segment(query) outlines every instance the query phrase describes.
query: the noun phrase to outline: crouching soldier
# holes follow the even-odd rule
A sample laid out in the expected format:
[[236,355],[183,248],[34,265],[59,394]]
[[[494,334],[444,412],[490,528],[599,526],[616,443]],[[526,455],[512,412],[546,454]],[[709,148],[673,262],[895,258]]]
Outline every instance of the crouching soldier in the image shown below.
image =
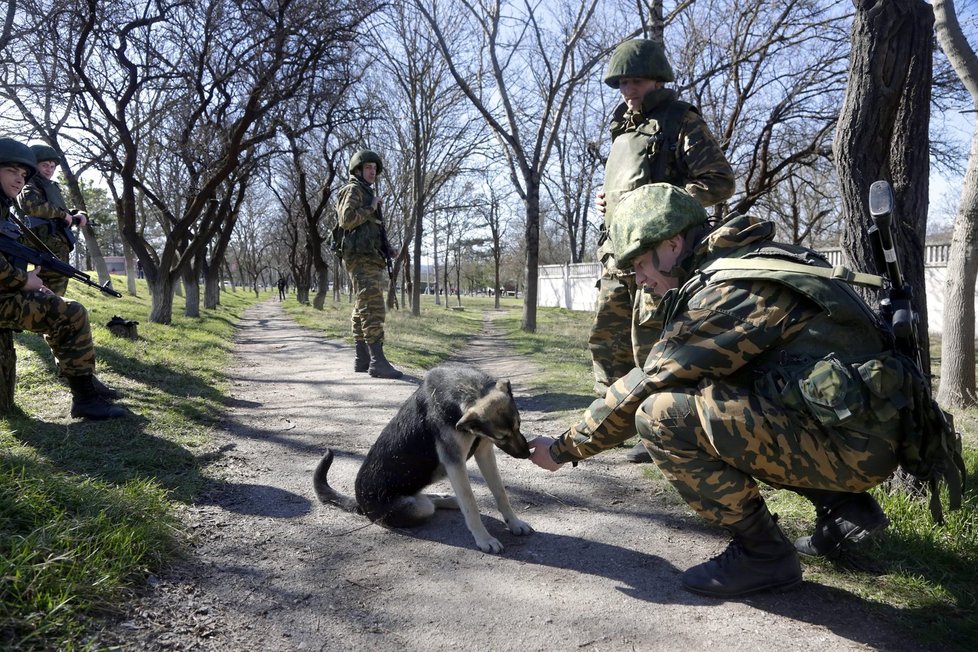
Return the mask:
[[[885,481],[897,467],[902,436],[899,406],[905,404],[903,372],[871,309],[822,257],[809,249],[775,242],[773,223],[737,214],[710,231],[704,207],[683,190],[666,184],[650,184],[624,195],[608,232],[618,263],[634,269],[637,283],[662,295],[663,331],[642,368],[633,369],[590,406],[583,420],[556,440],[542,436],[531,442],[533,462],[553,471],[565,462],[587,458],[638,433],[658,467],[697,514],[730,530],[734,539],[724,554],[686,570],[682,579],[685,589],[723,599],[794,586],[803,579],[798,553],[830,555],[884,528],[889,522],[866,490]],[[758,481],[799,492],[816,504],[816,534],[793,543],[785,538],[759,491]],[[863,275],[849,280],[872,282],[880,278]]]
[[[61,298],[44,285],[36,270],[27,271],[25,263],[0,252],[0,328],[31,331],[42,334],[52,351],[61,374],[66,378],[72,393],[71,416],[76,417],[98,419],[122,417],[128,414],[123,408],[111,404],[98,394],[93,384],[93,375],[95,368],[95,356],[87,310],[79,303]],[[20,234],[19,228],[9,219],[12,202],[22,190],[27,180],[38,171],[34,153],[25,145],[9,138],[0,138],[0,222],[1,238],[17,238]]]

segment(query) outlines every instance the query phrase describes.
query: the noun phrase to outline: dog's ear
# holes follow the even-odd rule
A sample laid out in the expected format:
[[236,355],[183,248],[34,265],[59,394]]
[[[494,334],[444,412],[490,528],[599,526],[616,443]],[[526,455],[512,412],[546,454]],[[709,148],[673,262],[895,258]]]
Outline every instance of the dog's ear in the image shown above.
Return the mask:
[[462,416],[456,424],[455,429],[461,431],[467,431],[477,435],[487,435],[489,431],[488,424],[481,414],[476,410],[470,407]]
[[498,380],[496,384],[496,388],[500,391],[512,396],[511,384],[509,380]]

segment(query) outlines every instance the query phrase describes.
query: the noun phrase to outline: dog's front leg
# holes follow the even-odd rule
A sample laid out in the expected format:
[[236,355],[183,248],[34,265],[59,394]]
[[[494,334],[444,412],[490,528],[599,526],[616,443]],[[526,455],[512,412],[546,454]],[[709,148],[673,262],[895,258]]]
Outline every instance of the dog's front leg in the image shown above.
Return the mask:
[[474,494],[471,487],[466,470],[464,459],[453,459],[449,462],[449,456],[443,456],[447,476],[457,499],[458,505],[464,517],[465,523],[475,539],[476,545],[481,551],[491,553],[500,553],[504,546],[495,538],[490,535],[482,522]]
[[511,533],[518,535],[525,535],[533,532],[532,526],[517,517],[511,505],[504,485],[499,474],[496,460],[494,447],[487,441],[478,447],[474,455],[477,464],[496,501],[497,506],[504,518]]

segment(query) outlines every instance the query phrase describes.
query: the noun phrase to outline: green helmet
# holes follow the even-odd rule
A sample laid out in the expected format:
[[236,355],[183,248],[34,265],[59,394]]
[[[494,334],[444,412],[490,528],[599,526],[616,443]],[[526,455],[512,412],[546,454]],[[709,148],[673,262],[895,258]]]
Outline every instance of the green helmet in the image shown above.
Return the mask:
[[351,175],[365,163],[372,162],[377,164],[377,174],[381,173],[383,169],[383,165],[381,157],[375,152],[371,150],[365,149],[355,153],[350,160],[348,170]]
[[705,223],[708,218],[707,212],[700,203],[683,189],[668,183],[656,183],[642,186],[624,195],[615,211],[615,217],[609,227],[608,234],[613,248],[616,265],[625,268],[630,267],[635,257],[674,236],[685,232],[688,228]]
[[54,161],[60,164],[61,162],[61,157],[54,148],[44,144],[29,145],[35,156],[38,163],[44,161]]
[[620,77],[633,77],[656,80],[666,82],[671,82],[675,80],[675,75],[665,53],[663,44],[657,41],[645,39],[633,39],[621,43],[612,54],[604,80],[606,84],[613,88],[618,88]]
[[29,172],[28,178],[37,173],[37,161],[34,152],[26,145],[20,142],[10,138],[0,138],[0,164],[9,163],[16,163],[27,167]]

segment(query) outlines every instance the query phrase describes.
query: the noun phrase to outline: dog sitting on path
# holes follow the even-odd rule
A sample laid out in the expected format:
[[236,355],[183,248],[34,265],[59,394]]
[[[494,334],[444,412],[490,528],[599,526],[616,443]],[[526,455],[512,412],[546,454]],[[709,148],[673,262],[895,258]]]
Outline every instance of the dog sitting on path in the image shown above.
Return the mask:
[[[364,514],[373,521],[389,527],[414,527],[430,519],[437,508],[460,509],[479,549],[484,552],[499,553],[503,545],[488,533],[482,521],[466,470],[466,460],[473,456],[510,531],[518,535],[531,534],[532,528],[515,515],[497,469],[494,445],[515,458],[529,458],[530,449],[520,430],[520,419],[509,381],[498,380],[473,367],[457,364],[445,364],[431,369],[418,389],[400,408],[370,449],[357,475],[355,485],[356,499],[340,494],[328,485],[327,474],[334,458],[334,452],[329,449],[315,470],[313,484],[319,500],[352,512]],[[447,475],[456,497],[422,494],[422,489]]]

